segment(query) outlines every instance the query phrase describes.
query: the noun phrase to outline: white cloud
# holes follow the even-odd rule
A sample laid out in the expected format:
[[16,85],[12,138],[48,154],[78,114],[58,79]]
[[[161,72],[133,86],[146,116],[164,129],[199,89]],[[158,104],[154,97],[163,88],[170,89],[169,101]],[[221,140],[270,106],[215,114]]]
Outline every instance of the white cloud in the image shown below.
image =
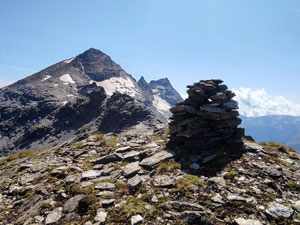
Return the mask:
[[236,90],[233,90],[237,96],[235,98],[239,104],[239,110],[240,114],[248,117],[268,115],[285,115],[300,116],[300,105],[288,100],[282,96],[273,96],[268,94],[265,89],[252,90],[249,88],[241,88]]
[[1,88],[13,83],[14,82],[0,79],[0,88]]

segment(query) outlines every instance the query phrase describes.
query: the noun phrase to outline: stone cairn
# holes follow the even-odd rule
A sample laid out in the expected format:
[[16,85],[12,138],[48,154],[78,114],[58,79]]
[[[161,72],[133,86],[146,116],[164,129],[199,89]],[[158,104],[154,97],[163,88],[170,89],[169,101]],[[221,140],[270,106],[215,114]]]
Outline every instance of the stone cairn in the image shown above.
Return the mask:
[[223,154],[232,156],[241,153],[243,145],[242,138],[244,134],[244,129],[237,126],[242,122],[238,117],[238,106],[237,102],[231,99],[236,95],[232,91],[228,90],[226,85],[224,85],[222,80],[214,80],[201,80],[200,82],[187,86],[188,98],[182,102],[175,104],[177,105],[169,110],[173,113],[170,124],[170,143],[178,153],[182,153],[196,155],[201,158],[204,163],[214,159],[216,157]]

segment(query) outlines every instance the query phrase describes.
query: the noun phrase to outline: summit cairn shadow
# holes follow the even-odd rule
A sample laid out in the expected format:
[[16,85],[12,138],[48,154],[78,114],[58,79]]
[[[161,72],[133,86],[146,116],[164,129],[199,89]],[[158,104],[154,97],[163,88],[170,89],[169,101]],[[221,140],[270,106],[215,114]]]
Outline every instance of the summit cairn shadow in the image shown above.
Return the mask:
[[[176,152],[178,158],[189,157],[195,163],[199,163],[201,172],[216,172],[229,162],[241,156],[244,150],[242,138],[244,134],[244,128],[237,128],[242,121],[238,116],[238,103],[232,99],[235,95],[232,91],[228,90],[228,86],[224,85],[222,80],[213,79],[211,80],[202,80],[187,87],[188,98],[181,102],[177,103],[175,107],[171,108],[172,115],[170,125],[170,140],[169,144]],[[211,165],[214,167],[207,167]]]

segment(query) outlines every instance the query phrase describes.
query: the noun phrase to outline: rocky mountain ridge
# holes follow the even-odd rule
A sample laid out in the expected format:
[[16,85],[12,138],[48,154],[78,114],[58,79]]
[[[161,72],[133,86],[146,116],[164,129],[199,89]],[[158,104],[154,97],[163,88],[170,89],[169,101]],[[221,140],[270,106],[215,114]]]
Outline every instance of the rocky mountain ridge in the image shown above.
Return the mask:
[[[66,142],[71,142],[80,135],[88,135],[100,129],[101,132],[120,131],[124,128],[141,122],[156,124],[165,123],[169,115],[166,111],[174,102],[167,102],[170,98],[158,97],[145,92],[136,81],[107,55],[98,50],[92,48],[77,56],[60,62],[0,90],[0,156],[22,149],[30,149],[34,150],[44,148],[53,147]],[[180,101],[179,95],[168,82],[165,87],[161,85],[160,87],[177,94],[174,98]],[[121,120],[120,114],[128,116]],[[109,122],[111,126],[99,125]],[[154,100],[160,98],[160,103]],[[159,107],[163,105],[164,112]],[[112,124],[112,118],[116,118]]]

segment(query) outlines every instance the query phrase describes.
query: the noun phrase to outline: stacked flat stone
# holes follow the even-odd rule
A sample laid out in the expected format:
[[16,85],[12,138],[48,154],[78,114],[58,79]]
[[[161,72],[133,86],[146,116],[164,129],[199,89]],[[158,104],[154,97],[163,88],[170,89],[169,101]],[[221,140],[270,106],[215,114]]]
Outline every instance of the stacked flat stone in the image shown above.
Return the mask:
[[228,90],[227,86],[223,84],[223,80],[201,80],[200,82],[187,86],[188,98],[182,102],[178,103],[170,110],[173,114],[170,124],[170,141],[182,151],[194,153],[199,153],[204,156],[219,152],[240,152],[243,145],[242,141],[242,137],[244,134],[244,129],[238,127],[242,120],[238,118],[238,106],[237,102],[231,99],[236,95],[232,91]]

